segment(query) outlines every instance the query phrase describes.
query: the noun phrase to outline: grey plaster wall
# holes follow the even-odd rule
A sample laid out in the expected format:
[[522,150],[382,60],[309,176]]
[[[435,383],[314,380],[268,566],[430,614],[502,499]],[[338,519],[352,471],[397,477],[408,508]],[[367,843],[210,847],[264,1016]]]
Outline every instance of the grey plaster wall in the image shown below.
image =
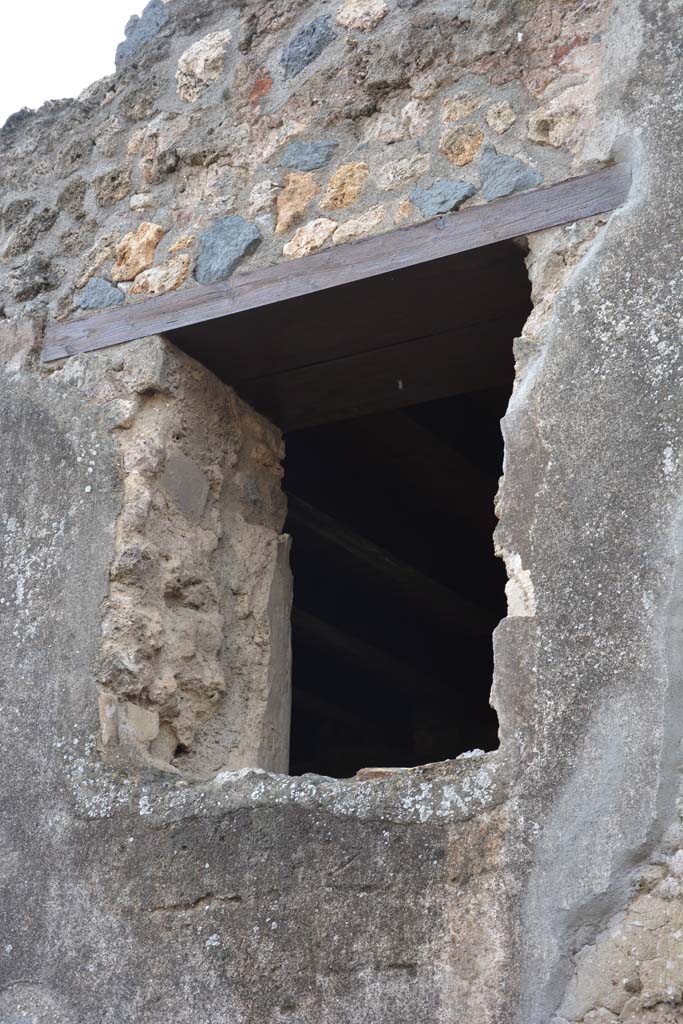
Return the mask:
[[[498,629],[498,662],[512,669],[497,685],[500,715],[524,720],[523,754],[509,840],[515,875],[524,881],[516,910],[514,987],[505,1017],[520,1022],[556,1020],[574,958],[626,904],[636,866],[660,847],[669,828],[669,842],[680,842],[676,801],[680,784],[683,677],[681,657],[681,562],[683,359],[681,323],[681,132],[670,114],[681,98],[680,3],[614,5],[607,48],[611,69],[602,109],[615,135],[615,151],[628,155],[634,170],[633,192],[628,207],[616,214],[558,300],[541,349],[520,345],[523,376],[505,421],[506,459],[503,512],[497,542],[520,553],[534,585],[535,620],[508,620]],[[620,1020],[680,1020],[680,1003],[664,996],[648,1009],[632,1005]]]

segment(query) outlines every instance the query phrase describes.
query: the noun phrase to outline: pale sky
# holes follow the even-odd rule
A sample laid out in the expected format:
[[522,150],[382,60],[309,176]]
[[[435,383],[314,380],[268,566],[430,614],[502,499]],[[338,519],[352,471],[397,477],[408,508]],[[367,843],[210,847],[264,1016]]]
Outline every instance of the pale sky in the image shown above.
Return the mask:
[[113,72],[116,46],[124,37],[124,27],[131,14],[140,14],[147,0],[4,0],[0,2],[0,126],[12,113],[25,106],[36,108],[49,99],[59,99],[76,96],[92,82]]

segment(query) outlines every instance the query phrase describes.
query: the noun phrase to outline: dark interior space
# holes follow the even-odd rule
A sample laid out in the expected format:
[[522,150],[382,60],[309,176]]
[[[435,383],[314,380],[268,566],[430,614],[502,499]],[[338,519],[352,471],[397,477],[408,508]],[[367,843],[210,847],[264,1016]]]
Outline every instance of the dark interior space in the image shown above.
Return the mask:
[[491,633],[505,612],[505,571],[493,554],[493,501],[502,463],[502,443],[499,424],[509,398],[509,389],[499,387],[295,432],[288,435],[285,482],[291,504],[286,529],[293,536],[292,565],[295,587],[293,622],[293,688],[291,772],[349,776],[364,765],[408,766],[449,758],[471,748],[493,749],[497,744],[497,719],[488,702],[493,670]]
[[369,766],[411,766],[454,757],[467,749],[497,747],[497,720],[489,702],[493,666],[491,633],[505,613],[505,571],[493,552],[494,498],[502,468],[503,448],[500,426],[513,386],[513,343],[532,307],[522,247],[504,242],[332,288],[174,332],[173,340],[236,388],[240,395],[285,430],[285,485],[290,505],[285,530],[293,536],[292,565],[294,578],[291,772],[347,777]]

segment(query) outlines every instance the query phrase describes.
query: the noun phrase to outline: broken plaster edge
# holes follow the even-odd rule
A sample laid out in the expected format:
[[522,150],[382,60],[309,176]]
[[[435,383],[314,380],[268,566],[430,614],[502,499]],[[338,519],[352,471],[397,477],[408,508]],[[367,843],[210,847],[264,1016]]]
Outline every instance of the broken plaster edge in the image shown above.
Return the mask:
[[77,813],[85,819],[109,818],[127,809],[131,814],[165,824],[198,816],[220,816],[240,810],[282,806],[296,806],[338,817],[354,817],[366,820],[384,820],[408,824],[434,820],[463,821],[494,807],[506,800],[505,773],[499,752],[472,752],[465,758],[427,766],[386,770],[382,777],[364,780],[359,778],[337,779],[314,775],[292,776],[251,768],[220,772],[210,781],[186,782],[159,772],[117,772],[99,759],[95,738],[91,737],[78,749],[65,747],[65,767]]

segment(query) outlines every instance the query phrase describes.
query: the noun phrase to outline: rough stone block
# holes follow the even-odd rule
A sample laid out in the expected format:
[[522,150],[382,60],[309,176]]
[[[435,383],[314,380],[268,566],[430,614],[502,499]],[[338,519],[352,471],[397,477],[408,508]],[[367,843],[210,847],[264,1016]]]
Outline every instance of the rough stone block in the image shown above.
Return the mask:
[[309,143],[301,142],[294,142],[287,147],[282,155],[280,162],[283,167],[305,172],[312,171],[328,164],[338,144],[334,139]]
[[135,231],[127,233],[116,246],[116,259],[111,272],[112,279],[117,282],[133,280],[137,275],[151,266],[154,260],[156,248],[165,232],[161,225],[148,222],[142,222]]
[[160,30],[168,21],[168,13],[163,0],[150,0],[140,17],[134,16],[130,18],[125,28],[125,40],[119,44],[116,51],[115,62],[117,67],[122,63],[132,58],[143,45],[155,37]]
[[368,176],[368,165],[364,162],[352,162],[343,165],[337,169],[328,182],[325,193],[320,204],[321,210],[330,210],[343,208],[352,204],[357,200]]
[[209,484],[205,474],[196,463],[181,452],[170,452],[167,457],[163,473],[160,482],[162,488],[172,499],[180,510],[188,519],[196,521],[200,518],[205,507],[209,490]]
[[339,224],[327,218],[319,218],[299,228],[290,241],[283,248],[283,254],[289,258],[298,258],[319,250],[335,232]]
[[331,25],[331,17],[327,15],[318,17],[306,25],[297,35],[292,38],[283,51],[281,61],[285,74],[285,78],[290,78],[298,74],[318,57],[329,44],[336,38],[336,34]]
[[178,93],[181,99],[190,103],[195,102],[208,86],[220,76],[224,69],[225,52],[232,38],[231,31],[227,30],[210,33],[190,46],[180,57],[176,74]]
[[362,31],[367,31],[376,27],[389,11],[388,5],[382,0],[344,0],[337,14],[337,22],[347,28]]
[[168,343],[158,336],[151,336],[139,340],[126,346],[124,350],[124,361],[122,381],[132,393],[138,394],[170,392],[171,388],[170,381],[171,363]]
[[542,183],[543,179],[542,175],[521,160],[507,155],[498,154],[494,146],[488,144],[483,147],[480,163],[480,169],[483,193],[486,199],[490,200],[508,195],[514,192],[532,188]]
[[439,145],[440,151],[446,156],[449,161],[457,166],[463,166],[471,162],[479,150],[484,140],[483,132],[474,124],[466,124],[453,128],[449,128],[442,134]]
[[50,259],[37,253],[30,256],[11,272],[9,280],[9,289],[12,295],[19,301],[30,300],[42,292],[56,288],[58,283],[56,274],[52,271]]
[[243,259],[257,248],[261,241],[261,234],[257,227],[244,220],[239,214],[215,222],[212,226],[200,234],[199,239],[200,249],[195,272],[195,279],[201,283],[209,283],[229,277]]
[[282,234],[286,232],[295,224],[302,219],[307,206],[317,191],[317,184],[312,174],[308,173],[291,172],[287,176],[285,186],[277,197],[276,205],[277,211],[276,234]]
[[517,116],[509,101],[503,101],[490,107],[487,111],[485,117],[487,124],[498,134],[502,134],[508,130],[516,122]]
[[156,295],[175,290],[183,284],[190,269],[191,259],[188,254],[181,254],[171,258],[165,263],[156,267],[152,267],[142,272],[136,277],[131,290],[131,294],[141,294]]
[[333,241],[335,245],[347,242],[373,234],[383,223],[386,211],[385,206],[379,205],[371,208],[359,216],[339,225],[334,234]]
[[103,278],[93,277],[88,282],[81,292],[75,298],[75,303],[78,308],[85,310],[101,309],[112,306],[121,305],[125,299],[124,294],[115,286]]
[[464,181],[443,181],[437,182],[429,188],[425,189],[416,188],[412,192],[410,198],[425,217],[431,217],[457,210],[464,201],[474,195],[475,189],[471,183]]

